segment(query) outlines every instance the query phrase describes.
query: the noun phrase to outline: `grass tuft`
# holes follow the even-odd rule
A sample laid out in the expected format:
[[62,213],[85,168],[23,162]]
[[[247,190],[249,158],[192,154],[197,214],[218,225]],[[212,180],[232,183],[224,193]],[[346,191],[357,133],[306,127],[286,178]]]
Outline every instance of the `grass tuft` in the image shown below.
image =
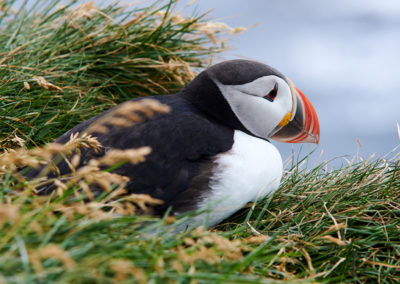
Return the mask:
[[[34,190],[42,180],[38,179],[17,182],[17,175],[10,164],[0,179],[0,273],[6,282],[20,282],[55,281],[59,283],[114,282],[134,280],[138,283],[176,281],[259,283],[264,281],[341,282],[363,282],[398,283],[400,278],[400,160],[388,160],[364,161],[335,170],[328,170],[327,163],[310,170],[302,170],[296,166],[285,173],[281,187],[274,195],[245,208],[221,224],[208,231],[200,228],[175,235],[167,233],[187,220],[194,212],[176,219],[170,217],[158,218],[137,214],[138,210],[146,210],[158,201],[142,195],[124,195],[123,186],[128,180],[108,176],[106,172],[86,167],[81,174],[75,172],[67,182],[56,182],[57,190],[50,196],[37,196]],[[96,182],[101,179],[104,193],[95,198],[87,192],[83,184]],[[83,136],[79,142],[73,145],[85,145]],[[93,148],[98,146],[92,141]]]

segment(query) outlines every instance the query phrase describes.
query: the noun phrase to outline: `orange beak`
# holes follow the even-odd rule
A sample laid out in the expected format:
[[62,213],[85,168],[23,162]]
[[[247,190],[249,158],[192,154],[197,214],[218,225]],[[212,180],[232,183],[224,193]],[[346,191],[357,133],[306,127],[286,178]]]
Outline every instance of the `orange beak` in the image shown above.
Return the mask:
[[304,142],[314,143],[318,144],[320,137],[320,128],[318,118],[315,109],[305,95],[296,87],[289,81],[289,84],[291,88],[293,100],[293,106],[295,113],[287,124],[275,133],[271,138],[278,141],[288,143],[306,143]]

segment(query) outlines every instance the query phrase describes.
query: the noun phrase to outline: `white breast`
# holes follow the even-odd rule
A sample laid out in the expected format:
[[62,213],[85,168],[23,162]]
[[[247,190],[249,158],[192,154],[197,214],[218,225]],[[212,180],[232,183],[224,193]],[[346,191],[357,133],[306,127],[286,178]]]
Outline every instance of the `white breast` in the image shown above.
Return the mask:
[[211,226],[220,222],[244,206],[247,202],[260,200],[267,195],[272,193],[278,189],[282,175],[283,170],[282,161],[280,154],[276,147],[267,141],[248,135],[240,131],[235,131],[234,136],[234,143],[232,149],[217,156],[216,165],[213,170],[214,173],[210,180],[210,187],[211,191],[207,192],[200,203],[198,208],[210,208],[209,213],[195,217],[192,224],[200,225],[206,223]]

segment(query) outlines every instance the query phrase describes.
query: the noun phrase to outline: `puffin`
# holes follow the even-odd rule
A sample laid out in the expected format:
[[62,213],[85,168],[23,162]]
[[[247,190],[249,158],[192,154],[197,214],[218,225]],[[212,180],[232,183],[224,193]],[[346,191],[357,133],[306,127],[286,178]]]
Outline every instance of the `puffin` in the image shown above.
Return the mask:
[[[273,194],[279,187],[283,172],[282,158],[277,148],[271,143],[270,139],[286,143],[318,143],[320,135],[319,123],[315,109],[303,93],[286,77],[277,70],[265,64],[255,61],[238,59],[225,61],[211,66],[200,73],[178,93],[149,97],[171,108],[168,113],[160,113],[151,118],[127,127],[112,127],[106,132],[92,133],[106,150],[101,155],[110,149],[127,149],[151,146],[151,152],[142,163],[136,164],[126,163],[112,171],[118,174],[129,177],[126,189],[128,193],[147,194],[154,198],[161,200],[162,204],[155,206],[152,213],[162,216],[168,210],[173,216],[193,211],[205,209],[203,214],[196,215],[188,222],[193,226],[203,225],[209,227],[219,223],[243,207],[248,203],[258,201]],[[101,114],[76,126],[57,139],[55,143],[67,143],[71,134],[82,133],[105,114]],[[95,155],[93,150],[87,149],[81,152],[80,166],[85,165]],[[67,166],[60,166],[60,175],[65,174],[68,170]],[[138,101],[144,98],[135,98],[130,101]],[[42,192],[50,193],[48,188]]]

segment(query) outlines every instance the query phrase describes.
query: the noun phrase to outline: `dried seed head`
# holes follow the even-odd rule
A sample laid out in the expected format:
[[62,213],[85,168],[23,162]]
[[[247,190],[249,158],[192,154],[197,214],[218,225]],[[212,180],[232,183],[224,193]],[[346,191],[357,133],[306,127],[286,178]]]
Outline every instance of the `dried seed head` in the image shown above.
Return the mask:
[[6,223],[12,221],[10,222],[14,222],[18,220],[19,218],[19,208],[17,205],[7,204],[0,204],[0,228]]
[[75,263],[68,253],[55,244],[50,244],[46,246],[41,248],[40,248],[33,252],[29,254],[31,259],[30,260],[34,263],[36,263],[35,268],[40,271],[42,268],[40,263],[41,259],[54,258],[60,260],[63,264],[65,268],[71,268],[75,266]]
[[114,272],[114,280],[118,283],[125,280],[129,275],[133,276],[137,281],[139,284],[143,284],[148,283],[146,274],[144,270],[140,268],[135,266],[131,261],[123,259],[116,259],[111,262],[110,267]]
[[133,164],[136,164],[144,161],[145,160],[145,156],[151,153],[151,148],[149,147],[140,147],[142,148],[134,149],[129,149],[125,150],[113,149],[108,151],[105,156],[104,156],[97,161],[101,164],[102,164],[111,166],[124,161],[129,162]]
[[67,189],[67,185],[60,181],[61,180],[56,179],[54,182],[54,183],[57,187],[57,194],[60,196],[62,196],[64,191]]
[[149,205],[151,206],[163,204],[163,201],[158,199],[153,198],[149,195],[145,194],[131,194],[124,199],[131,202],[133,202],[139,206],[142,210],[147,211]]
[[130,179],[127,177],[112,173],[102,171],[99,167],[91,165],[87,165],[77,170],[75,175],[71,177],[71,181],[74,185],[83,179],[89,183],[87,184],[96,184],[100,186],[105,191],[109,192],[113,189],[113,185],[120,185],[122,188]]
[[188,254],[182,246],[178,246],[178,259],[183,262],[189,264],[193,264],[198,260],[202,260],[208,263],[212,264],[219,263],[221,259],[213,249],[207,248],[204,246],[200,246],[198,250],[194,253],[190,254]]
[[100,12],[95,5],[94,1],[91,1],[80,5],[74,9],[72,11],[71,15],[70,15],[73,20],[78,20],[84,18],[91,19],[93,18],[93,14],[97,12]]
[[215,234],[212,234],[205,236],[202,238],[202,242],[205,243],[215,244],[216,248],[224,253],[224,257],[228,259],[233,260],[241,259],[243,255],[242,256],[241,247],[241,241],[239,240],[230,240],[219,235]]
[[110,127],[129,127],[136,123],[141,123],[143,120],[142,115],[148,118],[152,118],[155,113],[167,113],[171,110],[169,107],[155,100],[151,99],[144,99],[136,101],[129,101],[122,104],[118,106],[113,110],[103,116],[88,127],[85,131],[85,133],[106,133]]
[[263,234],[255,236],[250,236],[244,239],[244,242],[250,244],[260,244],[271,239],[272,238],[266,235],[261,235]]
[[47,81],[44,77],[40,76],[33,76],[33,80],[36,81],[39,85],[40,86],[45,89],[50,90],[62,91],[62,88],[55,85]]

